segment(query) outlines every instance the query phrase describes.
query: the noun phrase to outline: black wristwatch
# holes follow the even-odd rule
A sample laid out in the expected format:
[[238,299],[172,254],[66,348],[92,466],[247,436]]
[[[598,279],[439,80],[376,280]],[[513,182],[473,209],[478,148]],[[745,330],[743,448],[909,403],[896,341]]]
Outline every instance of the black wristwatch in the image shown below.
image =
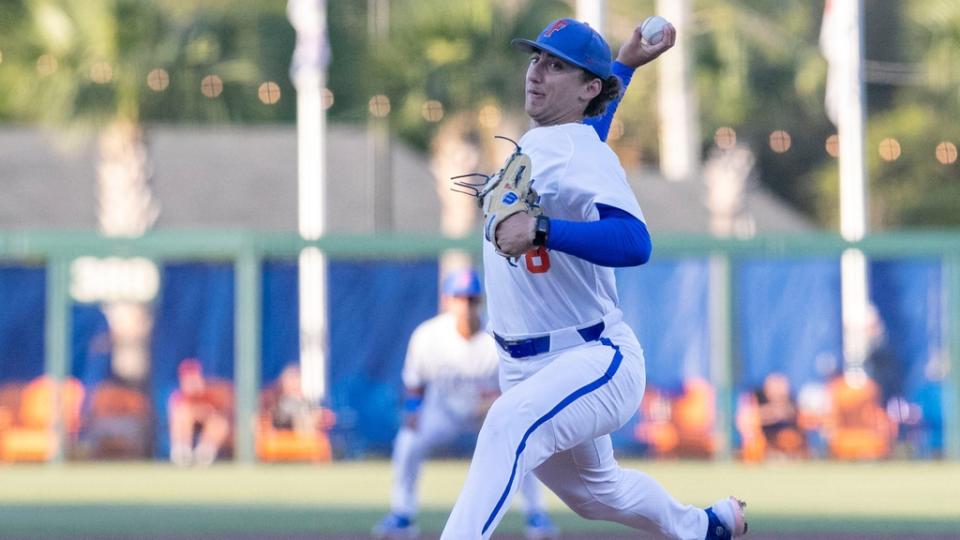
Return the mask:
[[550,230],[550,219],[544,215],[539,215],[536,219],[534,233],[533,246],[544,246],[546,245]]

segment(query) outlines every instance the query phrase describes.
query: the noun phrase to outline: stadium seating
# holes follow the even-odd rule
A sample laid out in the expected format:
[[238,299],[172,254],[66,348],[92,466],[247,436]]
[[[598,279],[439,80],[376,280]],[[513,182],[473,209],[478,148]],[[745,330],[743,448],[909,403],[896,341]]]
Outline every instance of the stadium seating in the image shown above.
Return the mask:
[[97,385],[92,393],[81,437],[84,443],[86,456],[95,459],[127,459],[148,457],[151,425],[151,415],[148,398],[143,392],[107,379]]
[[828,446],[832,457],[850,460],[871,460],[889,457],[894,436],[895,427],[888,417],[879,400],[879,388],[875,382],[866,378],[861,381],[852,382],[840,375],[829,383],[828,388],[831,396],[832,408],[827,427]]
[[767,441],[763,434],[759,408],[756,397],[753,392],[743,392],[738,399],[735,423],[741,439],[740,451],[742,460],[749,462],[760,462],[765,458],[767,445]]
[[256,427],[256,451],[258,459],[265,462],[294,462],[299,461],[328,462],[332,461],[332,450],[327,431],[335,422],[333,413],[327,409],[320,409],[318,413],[319,419],[317,429],[312,432],[305,432],[292,429],[279,429],[274,427],[270,412],[279,395],[279,391],[274,385],[265,389],[260,395],[260,407]]
[[[34,379],[20,388],[14,385],[8,385],[4,390],[4,396],[0,406],[4,411],[0,416],[0,461],[4,462],[25,461],[48,461],[58,452],[60,442],[55,433],[54,428],[55,417],[53,403],[54,382],[48,377],[42,376]],[[69,439],[75,439],[80,427],[80,414],[85,392],[83,386],[77,379],[70,377],[63,382],[61,395],[62,415],[65,430]]]
[[672,398],[652,387],[647,388],[641,407],[644,419],[636,426],[635,435],[637,439],[648,444],[656,457],[710,458],[717,449],[717,440],[714,432],[715,424],[715,393],[711,384],[704,379],[693,378],[685,381],[682,394]]

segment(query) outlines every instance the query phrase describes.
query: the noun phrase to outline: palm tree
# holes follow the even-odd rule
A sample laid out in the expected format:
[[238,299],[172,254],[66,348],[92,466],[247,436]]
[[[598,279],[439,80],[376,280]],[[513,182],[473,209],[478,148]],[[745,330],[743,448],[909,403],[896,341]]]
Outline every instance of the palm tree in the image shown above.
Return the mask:
[[[884,3],[874,0],[866,5],[868,101],[870,105],[866,139],[866,158],[870,181],[870,221],[872,229],[879,230],[907,227],[939,227],[960,225],[960,215],[956,202],[960,197],[960,188],[955,181],[958,168],[956,149],[960,142],[960,130],[952,119],[960,116],[960,56],[956,52],[960,46],[960,6],[949,2]],[[838,186],[835,162],[831,160],[819,168],[817,179],[819,188],[819,210],[825,221],[837,215]],[[884,17],[878,20],[877,7]],[[872,23],[881,28],[874,31]]]
[[[531,2],[476,0],[449,2],[442,0],[408,0],[391,2],[389,37],[385,42],[368,44],[376,75],[366,82],[370,94],[386,94],[392,103],[391,128],[416,146],[431,151],[431,166],[442,207],[441,227],[444,235],[460,237],[474,230],[477,216],[476,204],[468,197],[451,191],[450,177],[470,172],[494,170],[512,148],[494,139],[494,134],[516,137],[523,128],[519,107],[522,97],[524,62],[508,43],[513,36],[536,35],[547,20],[569,13],[569,5],[555,0],[536,0]],[[455,265],[463,264],[462,256],[454,256]]]
[[[93,134],[98,138],[97,192],[99,228],[104,235],[136,237],[150,229],[161,211],[151,188],[150,154],[144,127],[144,114],[156,116],[157,95],[179,93],[178,110],[208,110],[210,116],[222,115],[224,105],[206,106],[224,92],[224,82],[252,79],[258,69],[248,61],[228,58],[221,45],[216,16],[205,21],[201,9],[168,0],[9,0],[0,5],[0,52],[3,64],[0,73],[0,114],[13,120],[42,123],[56,132],[77,139]],[[151,320],[148,306],[141,301],[114,301],[104,306],[114,333],[114,365],[121,374],[140,379],[147,370],[147,342]],[[184,82],[193,83],[192,91],[186,91]]]
[[[701,31],[697,36],[697,76],[701,106],[703,147],[712,146],[715,130],[729,126],[736,130],[737,140],[748,144],[756,156],[761,178],[771,190],[809,214],[813,214],[814,182],[804,180],[812,175],[818,164],[830,159],[824,151],[824,142],[832,129],[823,111],[823,85],[825,66],[817,44],[822,2],[795,2],[724,0],[719,2],[696,1],[693,26]],[[786,130],[793,140],[789,152],[777,153],[770,148],[769,137],[774,130]]]

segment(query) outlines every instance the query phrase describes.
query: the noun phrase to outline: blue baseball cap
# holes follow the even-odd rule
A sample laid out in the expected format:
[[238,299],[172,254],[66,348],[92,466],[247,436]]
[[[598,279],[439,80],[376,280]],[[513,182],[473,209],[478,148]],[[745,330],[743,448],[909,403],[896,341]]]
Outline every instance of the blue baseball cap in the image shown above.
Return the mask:
[[464,269],[452,273],[446,276],[443,283],[443,294],[448,296],[463,297],[477,297],[481,295],[481,284],[480,279],[477,273],[470,269]]
[[612,62],[611,49],[602,36],[587,24],[570,18],[562,18],[552,22],[541,32],[535,41],[519,38],[514,39],[510,42],[515,46],[529,52],[536,51],[544,51],[586,70],[603,79],[611,77]]

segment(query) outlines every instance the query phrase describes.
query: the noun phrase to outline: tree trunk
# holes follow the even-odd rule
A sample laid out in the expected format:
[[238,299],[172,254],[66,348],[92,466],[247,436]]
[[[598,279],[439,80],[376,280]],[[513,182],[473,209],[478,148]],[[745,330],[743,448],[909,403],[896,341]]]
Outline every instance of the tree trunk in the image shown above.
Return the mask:
[[[475,233],[481,213],[475,198],[452,190],[453,184],[451,177],[476,172],[491,174],[499,169],[508,155],[514,151],[514,147],[508,142],[497,139],[493,135],[505,136],[517,141],[522,130],[514,122],[504,119],[486,125],[476,121],[477,112],[469,111],[457,115],[444,122],[433,139],[432,146],[431,170],[437,182],[436,186],[441,205],[441,231],[445,236],[458,238]],[[470,254],[459,250],[451,250],[443,255],[441,261],[441,275],[451,270],[476,265],[480,261],[474,261]],[[483,182],[483,177],[462,179],[469,182]]]
[[[150,187],[151,170],[142,129],[132,121],[118,121],[106,127],[100,136],[100,161],[98,167],[98,219],[101,232],[108,236],[136,237],[145,233],[155,222],[159,214],[159,206]],[[145,377],[149,364],[149,338],[153,324],[150,304],[141,299],[151,294],[137,294],[137,299],[109,299],[103,307],[111,329],[113,370],[119,377],[140,382]]]
[[159,206],[153,196],[149,181],[151,173],[142,129],[136,124],[125,121],[117,121],[106,128],[100,135],[100,161],[98,167],[98,219],[101,232],[108,236],[140,236],[152,226],[159,214]]
[[[452,190],[453,184],[451,177],[476,172],[490,172],[480,170],[481,162],[481,152],[472,136],[472,123],[465,115],[460,114],[443,123],[432,141],[431,171],[435,177],[438,196],[441,204],[441,231],[444,236],[458,238],[466,236],[475,230],[479,215],[479,209],[475,198]],[[459,250],[450,250],[442,255],[440,264],[441,276],[452,270],[474,265],[469,253]],[[463,179],[472,182],[480,182],[482,177]]]

